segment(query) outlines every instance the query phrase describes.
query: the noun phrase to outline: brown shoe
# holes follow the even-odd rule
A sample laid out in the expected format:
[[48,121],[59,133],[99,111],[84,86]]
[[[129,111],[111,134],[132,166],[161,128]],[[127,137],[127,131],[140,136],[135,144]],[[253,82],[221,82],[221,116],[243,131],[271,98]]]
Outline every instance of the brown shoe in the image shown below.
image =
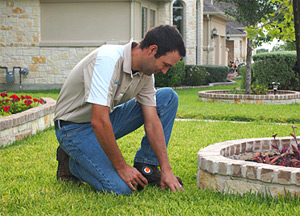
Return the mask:
[[82,182],[70,172],[69,165],[69,155],[65,153],[65,151],[59,146],[57,149],[57,158],[58,164],[57,175],[57,179],[60,180],[67,181],[71,181],[75,183],[79,183],[82,184]]

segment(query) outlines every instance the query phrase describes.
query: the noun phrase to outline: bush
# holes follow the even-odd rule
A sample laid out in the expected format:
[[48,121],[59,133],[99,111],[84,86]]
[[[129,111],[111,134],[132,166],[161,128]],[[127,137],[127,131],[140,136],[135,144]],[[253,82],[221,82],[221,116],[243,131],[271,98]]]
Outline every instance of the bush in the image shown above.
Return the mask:
[[228,67],[226,66],[206,65],[187,65],[186,68],[186,78],[184,84],[189,85],[205,85],[209,83],[218,82],[225,82],[227,78],[228,72]]
[[226,66],[207,65],[202,66],[205,68],[208,73],[207,83],[222,82],[226,82],[228,73],[229,72],[229,68]]
[[253,79],[256,83],[256,84],[269,86],[267,87],[272,88],[272,82],[280,82],[279,89],[288,90],[288,89],[293,90],[299,90],[300,88],[299,75],[291,68],[295,65],[296,59],[296,52],[290,51],[284,51],[280,52],[263,53],[252,56],[255,63],[252,68],[254,69],[253,75]]
[[207,83],[208,73],[203,66],[195,65],[186,65],[185,70],[186,75],[185,78],[184,84],[190,86],[206,85]]
[[183,60],[180,60],[176,65],[170,68],[166,74],[161,73],[155,74],[155,86],[158,87],[174,87],[179,86],[183,83],[185,76],[185,64]]

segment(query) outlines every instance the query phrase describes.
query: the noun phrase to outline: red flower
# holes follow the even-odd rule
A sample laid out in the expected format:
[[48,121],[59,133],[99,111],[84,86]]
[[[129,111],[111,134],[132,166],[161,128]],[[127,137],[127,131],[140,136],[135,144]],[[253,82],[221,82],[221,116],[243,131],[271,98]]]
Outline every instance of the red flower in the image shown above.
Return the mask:
[[28,106],[32,104],[32,100],[26,100],[23,102],[27,105],[25,106]]
[[6,92],[2,92],[1,94],[0,92],[1,97],[3,97],[3,98],[8,96]]
[[13,99],[12,100],[13,103],[21,101],[20,100],[20,98],[16,95],[12,95],[9,97]]
[[44,102],[40,99],[38,99],[34,98],[33,101],[35,102],[37,102],[41,104]]
[[21,100],[24,100],[25,98],[22,94],[21,96]]
[[5,103],[7,103],[11,100],[9,99],[4,100],[7,102]]
[[32,99],[32,97],[27,95],[25,95],[25,98],[28,99]]
[[4,108],[2,109],[6,112],[8,112],[11,107],[7,105],[8,106],[3,106],[0,108]]

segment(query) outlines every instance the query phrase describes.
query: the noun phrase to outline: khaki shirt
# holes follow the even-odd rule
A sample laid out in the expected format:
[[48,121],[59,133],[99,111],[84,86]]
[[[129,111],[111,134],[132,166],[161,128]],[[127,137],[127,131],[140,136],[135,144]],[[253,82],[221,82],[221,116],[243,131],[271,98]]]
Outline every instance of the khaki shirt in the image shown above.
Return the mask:
[[[55,112],[55,120],[64,120],[78,123],[89,122],[91,121],[92,106],[93,103],[109,107],[111,113],[115,106],[122,104],[135,97],[136,102],[142,105],[151,106],[156,106],[156,99],[155,97],[156,91],[154,87],[154,76],[147,76],[141,72],[138,72],[132,75],[131,64],[131,52],[132,42],[131,42],[123,46],[117,45],[105,45],[95,50],[79,62],[70,73],[60,92],[57,102]],[[103,85],[99,86],[99,83],[94,80],[104,80],[102,78],[110,78]],[[99,61],[106,67],[109,68],[104,70],[97,66]],[[104,63],[108,60],[107,64]]]

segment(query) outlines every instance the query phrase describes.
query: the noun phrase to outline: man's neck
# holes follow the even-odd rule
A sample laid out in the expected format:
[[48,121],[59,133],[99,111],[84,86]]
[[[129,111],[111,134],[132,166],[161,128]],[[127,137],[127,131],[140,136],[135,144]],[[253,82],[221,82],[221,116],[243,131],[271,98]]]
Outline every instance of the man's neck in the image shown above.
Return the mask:
[[138,43],[134,42],[132,43],[131,56],[131,69],[133,72],[133,74],[137,72],[138,71],[140,71],[140,67],[139,64],[140,60],[139,60],[141,56],[142,52],[142,50],[140,48]]

